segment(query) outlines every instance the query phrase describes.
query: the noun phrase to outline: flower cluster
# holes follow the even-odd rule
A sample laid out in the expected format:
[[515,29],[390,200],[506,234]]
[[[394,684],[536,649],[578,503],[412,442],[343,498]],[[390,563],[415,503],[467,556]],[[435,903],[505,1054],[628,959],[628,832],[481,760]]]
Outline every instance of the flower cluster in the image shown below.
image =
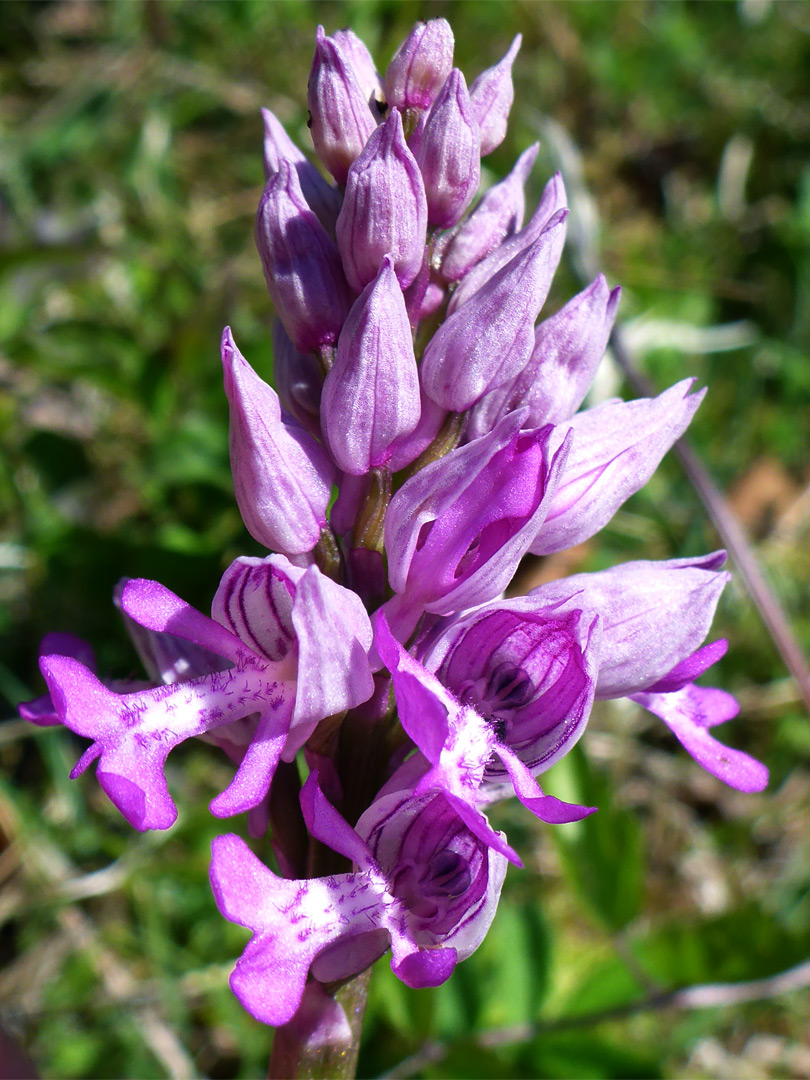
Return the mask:
[[410,986],[437,986],[480,944],[493,918],[508,863],[521,857],[486,817],[490,804],[513,795],[544,823],[570,822],[595,811],[545,795],[537,779],[581,738],[595,698],[629,697],[662,719],[690,754],[715,776],[747,792],[766,785],[764,766],[716,741],[709,730],[738,711],[733,697],[694,682],[727,649],[724,641],[703,645],[724,584],[723,553],[663,562],[636,562],[553,581],[516,600],[501,598],[524,554],[551,555],[592,537],[648,478],[690,421],[702,398],[687,379],[654,398],[580,408],[608,340],[619,297],[601,276],[554,314],[537,322],[563,249],[567,212],[562,178],[553,176],[524,224],[524,187],[539,147],[524,151],[507,177],[477,198],[481,159],[502,142],[513,95],[511,69],[520,41],[469,86],[453,62],[453,34],[443,18],[416,25],[381,76],[364,44],[349,30],[318,34],[307,94],[317,168],[290,139],[272,112],[264,111],[266,184],[257,213],[256,242],[275,311],[275,390],[252,369],[226,328],[221,342],[235,494],[246,527],[271,555],[236,559],[221,580],[208,618],[154,580],[124,580],[114,596],[149,678],[127,686],[98,678],[89,646],[64,633],[44,639],[41,666],[50,693],[21,709],[35,724],[61,723],[91,741],[71,775],[97,762],[98,783],[135,829],[167,829],[178,814],[162,770],[171,748],[195,735],[220,748],[234,762],[234,778],[209,808],[220,819],[245,812],[253,838],[271,837],[274,872],[234,833],[215,840],[210,880],[222,915],[254,931],[230,984],[252,1015],[275,1026],[292,1020],[305,997],[357,974],[390,949],[393,971]]

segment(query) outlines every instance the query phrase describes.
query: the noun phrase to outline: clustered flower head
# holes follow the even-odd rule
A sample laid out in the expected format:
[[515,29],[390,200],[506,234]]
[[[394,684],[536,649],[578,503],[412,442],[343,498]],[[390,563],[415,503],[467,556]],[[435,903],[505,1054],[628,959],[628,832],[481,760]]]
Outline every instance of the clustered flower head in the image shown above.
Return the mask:
[[539,318],[563,249],[567,210],[562,178],[553,175],[526,221],[524,189],[539,147],[524,151],[507,177],[477,198],[481,158],[501,144],[513,96],[511,68],[521,40],[469,85],[453,61],[453,33],[444,18],[417,24],[382,73],[353,31],[317,32],[308,92],[312,139],[321,170],[294,144],[272,112],[263,111],[266,184],[257,213],[256,242],[274,307],[275,390],[255,372],[226,328],[221,342],[235,494],[246,527],[268,556],[239,558],[225,571],[207,617],[154,580],[124,580],[114,595],[149,678],[129,686],[98,678],[89,646],[65,633],[46,637],[40,665],[50,693],[21,709],[36,724],[60,723],[91,741],[71,775],[95,762],[98,781],[115,806],[139,830],[170,828],[178,814],[162,770],[171,749],[192,736],[214,744],[234,763],[234,778],[209,807],[219,819],[245,813],[252,838],[270,837],[273,871],[234,832],[214,840],[210,882],[221,913],[254,933],[230,980],[245,1009],[267,1024],[284,1025],[303,1007],[391,950],[392,970],[411,987],[437,986],[481,943],[495,913],[508,862],[521,866],[520,854],[488,820],[489,805],[515,795],[529,813],[554,826],[595,812],[543,793],[539,778],[581,738],[595,699],[629,697],[659,717],[703,768],[743,792],[763,789],[768,773],[757,761],[718,742],[709,730],[739,710],[730,694],[694,683],[727,650],[724,640],[703,645],[727,575],[723,553],[661,562],[641,561],[550,582],[517,599],[502,597],[523,555],[552,555],[592,537],[646,480],[689,423],[702,398],[687,378],[653,399],[609,402],[578,412],[608,341],[620,293],[601,276],[554,314]]

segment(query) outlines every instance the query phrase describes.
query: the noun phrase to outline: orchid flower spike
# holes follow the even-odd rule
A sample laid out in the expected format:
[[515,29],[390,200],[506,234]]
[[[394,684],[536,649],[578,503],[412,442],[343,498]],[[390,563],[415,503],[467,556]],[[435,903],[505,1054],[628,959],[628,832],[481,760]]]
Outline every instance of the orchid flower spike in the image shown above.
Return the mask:
[[521,38],[470,84],[454,61],[454,38],[445,18],[416,23],[384,70],[353,30],[318,31],[306,95],[313,146],[300,148],[272,112],[263,109],[265,186],[256,217],[256,245],[272,306],[272,372],[254,371],[226,328],[221,345],[235,504],[259,553],[226,559],[209,618],[155,580],[124,578],[113,596],[147,677],[120,681],[97,669],[91,646],[69,633],[49,634],[39,654],[48,693],[20,707],[22,717],[41,726],[63,725],[90,742],[70,774],[76,778],[94,762],[101,789],[137,830],[167,829],[178,816],[169,753],[187,738],[201,739],[231,763],[234,777],[209,805],[217,819],[246,813],[248,834],[269,839],[275,869],[267,868],[234,830],[213,840],[210,879],[222,916],[252,932],[229,980],[238,999],[259,1022],[290,1026],[278,1044],[351,1048],[352,1028],[334,996],[337,988],[390,951],[393,973],[410,987],[438,987],[481,944],[495,914],[508,862],[520,868],[525,839],[499,831],[487,817],[493,804],[509,798],[553,830],[599,809],[550,794],[547,771],[584,739],[595,700],[622,698],[658,717],[697,763],[719,780],[750,794],[766,787],[767,768],[744,751],[717,741],[713,729],[738,714],[733,696],[697,681],[726,652],[725,640],[706,642],[727,575],[723,553],[626,564],[549,580],[520,597],[512,580],[524,556],[551,557],[592,539],[645,483],[692,420],[705,394],[688,375],[655,397],[583,406],[611,334],[621,292],[601,274],[577,296],[545,310],[565,241],[568,206],[562,177],[552,176],[527,214],[525,193],[539,145],[524,150],[507,176],[480,194],[481,159],[503,142],[514,96],[513,69]]

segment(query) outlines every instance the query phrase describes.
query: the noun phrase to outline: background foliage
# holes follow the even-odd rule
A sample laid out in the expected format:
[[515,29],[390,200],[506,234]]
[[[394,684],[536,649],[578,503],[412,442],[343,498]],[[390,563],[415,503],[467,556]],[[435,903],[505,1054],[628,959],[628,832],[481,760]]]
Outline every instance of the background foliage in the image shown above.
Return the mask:
[[[517,101],[507,141],[486,163],[498,177],[540,132],[545,140],[530,192],[536,197],[562,143],[543,118],[554,117],[578,145],[602,227],[602,268],[625,289],[620,311],[631,344],[659,389],[688,373],[711,386],[690,435],[745,522],[806,650],[810,649],[809,460],[810,391],[810,7],[800,2],[384,2],[26,2],[0,4],[0,613],[2,717],[41,688],[35,662],[37,640],[48,629],[68,629],[95,642],[102,672],[133,674],[135,659],[108,599],[121,574],[153,576],[204,609],[224,568],[235,555],[260,553],[241,525],[231,491],[217,340],[227,321],[256,369],[270,376],[269,305],[252,239],[252,218],[261,188],[259,105],[271,106],[306,148],[305,88],[315,24],[354,26],[383,66],[415,18],[445,15],[456,31],[458,63],[470,78],[500,57],[517,30],[525,39],[516,67]],[[532,869],[509,874],[504,901],[486,945],[438,991],[409,992],[380,964],[374,976],[360,1075],[377,1076],[431,1042],[415,1073],[435,1077],[807,1076],[810,1072],[805,995],[720,1010],[639,1012],[595,1023],[587,1014],[620,1007],[655,989],[708,980],[765,977],[810,955],[810,842],[807,837],[809,722],[745,595],[736,586],[725,597],[716,628],[734,643],[720,674],[745,707],[726,737],[769,763],[773,782],[763,796],[741,796],[703,774],[654,720],[615,704],[597,711],[583,748],[551,771],[554,788],[603,807],[592,820],[558,829],[535,829],[507,805],[499,817]],[[175,751],[168,772],[182,815],[170,834],[136,836],[88,777],[67,780],[80,741],[66,732],[34,732],[10,718],[0,726],[0,1022],[26,1046],[44,1077],[263,1076],[271,1036],[230,998],[225,977],[246,935],[217,915],[207,884],[211,796],[227,782],[227,770],[204,745]],[[594,543],[524,571],[522,582],[636,558],[693,555],[718,543],[678,465],[670,460]],[[571,266],[559,274],[549,312],[579,287]],[[608,364],[599,393],[622,392]],[[502,1032],[540,1019],[540,1031]]]

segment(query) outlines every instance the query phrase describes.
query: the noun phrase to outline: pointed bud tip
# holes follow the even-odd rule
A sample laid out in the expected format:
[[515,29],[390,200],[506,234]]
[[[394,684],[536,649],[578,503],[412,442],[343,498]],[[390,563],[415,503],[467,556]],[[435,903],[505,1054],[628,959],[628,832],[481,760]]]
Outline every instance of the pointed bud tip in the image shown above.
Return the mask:
[[501,63],[507,63],[512,64],[522,44],[522,33],[517,33],[512,42],[507,52],[502,59]]

